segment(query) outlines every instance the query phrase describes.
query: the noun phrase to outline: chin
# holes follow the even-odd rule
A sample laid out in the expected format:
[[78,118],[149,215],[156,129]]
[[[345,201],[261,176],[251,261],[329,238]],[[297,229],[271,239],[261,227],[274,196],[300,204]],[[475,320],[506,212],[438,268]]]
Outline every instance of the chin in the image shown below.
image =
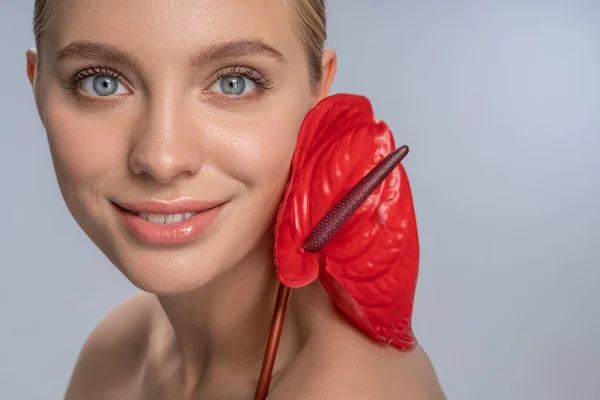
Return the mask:
[[106,254],[112,262],[132,284],[141,290],[158,295],[172,295],[186,293],[207,285],[218,276],[228,269],[224,260],[220,260],[214,255],[216,249],[202,252],[198,247],[187,249],[129,249],[118,252],[118,256]]
[[166,248],[147,246],[133,242],[124,236],[120,236],[119,240],[111,244],[104,253],[132,284],[143,291],[164,296],[188,293],[209,285],[225,274],[235,276],[235,280],[247,280],[248,274],[256,274],[257,262],[272,267],[272,235],[256,236],[256,240],[247,240],[249,235],[242,227],[239,231],[228,229],[219,230],[208,236],[186,245]]

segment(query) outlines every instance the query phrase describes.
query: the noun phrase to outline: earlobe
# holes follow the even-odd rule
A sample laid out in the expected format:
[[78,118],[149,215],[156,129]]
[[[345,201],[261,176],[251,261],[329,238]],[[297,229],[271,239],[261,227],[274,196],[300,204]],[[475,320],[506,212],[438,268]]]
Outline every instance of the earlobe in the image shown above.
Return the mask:
[[35,49],[28,49],[26,53],[27,73],[28,78],[33,89],[34,88],[35,90],[35,79],[36,73],[37,57],[37,53]]
[[337,67],[337,55],[334,49],[327,49],[323,51],[322,58],[322,71],[321,96],[324,97],[328,96],[330,89],[336,73]]

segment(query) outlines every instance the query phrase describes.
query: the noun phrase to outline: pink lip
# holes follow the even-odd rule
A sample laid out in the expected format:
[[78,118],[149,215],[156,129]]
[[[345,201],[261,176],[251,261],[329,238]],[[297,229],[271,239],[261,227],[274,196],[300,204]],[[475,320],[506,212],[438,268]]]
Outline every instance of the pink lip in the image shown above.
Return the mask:
[[[225,204],[224,202],[203,202],[191,200],[183,200],[169,203],[152,201],[131,202],[115,204],[127,230],[140,240],[150,244],[163,246],[184,244],[191,242],[200,236],[213,222]],[[139,216],[138,213],[146,213],[167,215],[168,214],[182,214],[192,212],[198,213],[190,218],[178,222],[167,224],[159,224],[150,222]]]

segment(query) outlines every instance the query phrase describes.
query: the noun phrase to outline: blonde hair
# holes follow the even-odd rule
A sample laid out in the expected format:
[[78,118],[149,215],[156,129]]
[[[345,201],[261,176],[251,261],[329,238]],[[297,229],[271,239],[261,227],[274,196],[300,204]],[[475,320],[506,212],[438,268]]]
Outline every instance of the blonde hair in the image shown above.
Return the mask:
[[[326,23],[325,0],[284,0],[286,6],[290,8],[293,12],[294,17],[294,25],[304,44],[308,60],[308,64],[311,80],[314,84],[320,82],[322,78],[322,53],[324,44],[327,37],[326,30]],[[40,54],[40,40],[41,36],[49,24],[53,8],[57,0],[35,0],[33,23],[36,46]]]

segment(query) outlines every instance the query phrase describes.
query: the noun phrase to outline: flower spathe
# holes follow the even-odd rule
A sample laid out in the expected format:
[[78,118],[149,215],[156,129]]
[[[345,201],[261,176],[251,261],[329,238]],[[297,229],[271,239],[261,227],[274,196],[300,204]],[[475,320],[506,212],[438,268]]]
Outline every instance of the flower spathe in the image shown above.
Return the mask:
[[405,171],[401,164],[396,167],[322,249],[314,253],[303,250],[305,241],[320,220],[341,198],[395,148],[394,138],[388,126],[382,121],[375,121],[370,101],[361,95],[337,94],[324,99],[308,113],[300,129],[296,149],[292,158],[291,175],[278,212],[275,230],[275,262],[280,280],[284,285],[294,288],[305,286],[319,278],[338,310],[355,326],[377,341],[386,342],[404,350],[412,348],[416,343],[411,324],[419,261],[419,245],[416,220],[409,182]]

